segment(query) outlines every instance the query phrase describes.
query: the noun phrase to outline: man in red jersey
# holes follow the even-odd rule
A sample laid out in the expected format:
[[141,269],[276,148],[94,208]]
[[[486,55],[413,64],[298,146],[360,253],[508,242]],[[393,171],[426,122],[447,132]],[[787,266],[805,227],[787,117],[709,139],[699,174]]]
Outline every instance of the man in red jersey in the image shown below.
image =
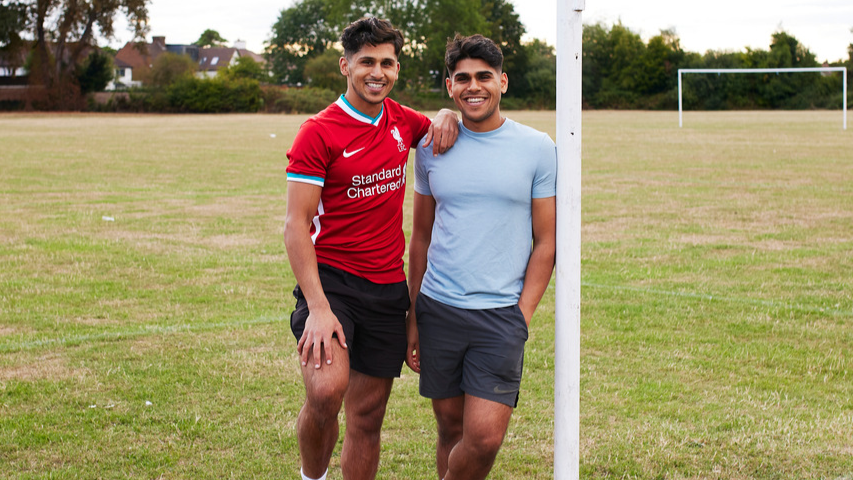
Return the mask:
[[427,117],[388,98],[400,70],[398,57],[403,44],[402,34],[384,19],[364,18],[345,28],[341,39],[345,56],[340,59],[341,73],[347,77],[347,91],[334,103],[302,125],[289,152],[285,243],[290,263],[298,284],[293,293],[298,302],[290,320],[301,361],[306,400],[298,416],[297,430],[304,480],[324,479],[339,432],[337,417],[343,402],[347,421],[340,466],[345,480],[375,479],[379,461],[380,431],[394,377],[400,375],[407,347],[405,319],[410,299],[403,269],[405,242],[402,225],[408,153],[425,134],[425,144],[433,143],[434,153],[443,153],[454,141],[458,132],[457,115],[445,109],[437,115],[434,129]]

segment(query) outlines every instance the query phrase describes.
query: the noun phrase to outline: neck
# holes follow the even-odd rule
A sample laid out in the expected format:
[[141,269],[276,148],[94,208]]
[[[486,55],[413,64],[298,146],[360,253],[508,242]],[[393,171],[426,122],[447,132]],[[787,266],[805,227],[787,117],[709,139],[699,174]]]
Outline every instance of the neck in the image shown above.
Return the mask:
[[467,118],[463,116],[463,124],[468,130],[479,133],[483,133],[496,130],[502,126],[506,119],[501,114],[498,108],[492,115],[485,119],[477,121]]
[[351,106],[360,112],[371,117],[375,117],[381,113],[383,104],[382,102],[375,104],[364,101],[361,97],[349,89],[344,95],[344,97]]

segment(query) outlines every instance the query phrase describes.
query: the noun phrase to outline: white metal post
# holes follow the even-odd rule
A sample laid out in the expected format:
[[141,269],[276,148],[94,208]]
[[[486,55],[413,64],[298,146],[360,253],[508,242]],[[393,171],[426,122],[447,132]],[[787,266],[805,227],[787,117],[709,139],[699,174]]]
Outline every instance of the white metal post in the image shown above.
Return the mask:
[[554,479],[559,480],[577,480],[579,475],[580,350],[581,228],[582,90],[582,46],[583,34],[582,13],[585,7],[585,0],[557,0],[557,142],[558,162],[557,185],[557,238],[555,312],[555,360]]
[[683,126],[682,93],[682,71],[680,68],[678,71],[678,98],[679,120],[679,127]]
[[846,130],[847,128],[847,90],[848,92],[847,84],[848,86],[847,79],[847,70],[848,69],[844,68],[843,73],[843,129]]

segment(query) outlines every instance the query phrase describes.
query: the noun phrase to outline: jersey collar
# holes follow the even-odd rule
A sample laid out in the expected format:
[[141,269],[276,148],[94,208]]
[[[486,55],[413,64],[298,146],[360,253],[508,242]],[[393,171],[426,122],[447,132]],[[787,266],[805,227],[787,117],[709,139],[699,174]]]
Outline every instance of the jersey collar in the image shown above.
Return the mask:
[[339,99],[335,103],[345,112],[357,121],[377,126],[382,117],[384,112],[384,101],[379,114],[375,117],[371,117],[359,111],[348,102],[342,94]]

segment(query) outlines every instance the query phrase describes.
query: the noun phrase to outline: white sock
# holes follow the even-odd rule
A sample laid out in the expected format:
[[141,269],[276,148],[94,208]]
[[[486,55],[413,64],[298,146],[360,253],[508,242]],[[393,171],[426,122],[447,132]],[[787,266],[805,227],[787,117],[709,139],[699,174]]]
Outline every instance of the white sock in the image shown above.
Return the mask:
[[326,471],[321,477],[317,479],[313,479],[305,475],[303,470],[301,468],[300,471],[302,479],[303,480],[326,480],[326,479],[328,472],[328,468]]

